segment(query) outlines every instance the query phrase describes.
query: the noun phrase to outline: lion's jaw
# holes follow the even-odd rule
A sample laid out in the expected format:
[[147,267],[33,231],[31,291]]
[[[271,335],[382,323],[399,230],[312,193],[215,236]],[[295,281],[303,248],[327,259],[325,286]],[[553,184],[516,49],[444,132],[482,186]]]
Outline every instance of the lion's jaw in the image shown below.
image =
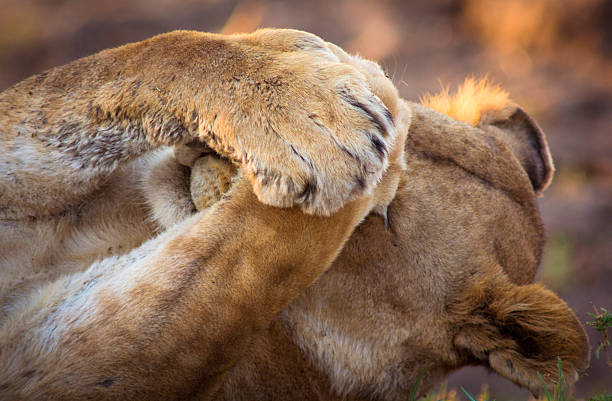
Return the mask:
[[[436,322],[434,316],[423,316],[419,323],[405,325],[405,314],[389,311],[371,315],[376,309],[365,306],[363,301],[368,297],[366,289],[355,301],[353,308],[336,299],[326,299],[315,293],[320,284],[325,287],[324,281],[341,285],[340,281],[324,277],[282,312],[278,317],[291,338],[310,364],[328,379],[334,398],[349,399],[353,397],[382,400],[402,400],[407,399],[419,379],[419,393],[426,391],[454,369],[451,354],[441,344],[440,338],[423,339],[424,326],[436,327],[441,322]],[[337,294],[343,290],[339,288]]]
[[383,337],[360,338],[349,334],[331,320],[319,313],[308,313],[286,310],[283,314],[283,318],[293,340],[316,368],[329,378],[332,393],[343,398],[350,395],[367,393],[382,398],[391,400],[400,398],[400,389],[405,380],[402,374],[402,368],[403,362],[399,358],[390,364],[384,357],[389,348],[394,348],[398,345],[385,343],[390,339]]

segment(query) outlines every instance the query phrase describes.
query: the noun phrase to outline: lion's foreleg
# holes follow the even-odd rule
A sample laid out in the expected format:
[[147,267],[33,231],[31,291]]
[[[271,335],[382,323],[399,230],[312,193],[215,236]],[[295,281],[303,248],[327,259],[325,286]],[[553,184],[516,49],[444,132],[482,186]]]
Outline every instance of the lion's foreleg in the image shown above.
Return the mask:
[[265,328],[277,313],[328,267],[355,226],[371,207],[369,199],[361,199],[350,203],[333,216],[327,218],[305,215],[295,209],[274,209],[258,202],[246,179],[240,179],[228,195],[205,214],[198,214],[126,255],[96,263],[84,272],[65,277],[38,290],[13,311],[0,330],[0,399],[105,399],[119,396],[123,399],[173,399],[195,394],[210,394],[245,350],[253,336]]
[[[206,130],[214,118],[210,105],[225,93],[215,92],[217,66],[208,60],[215,56],[222,62],[225,53],[221,48],[213,54],[208,47],[225,46],[226,42],[217,36],[201,34],[198,38],[160,37],[148,41],[107,50],[29,78],[0,93],[0,218],[20,219],[25,216],[56,215],[76,206],[103,184],[110,174],[120,166],[159,146],[197,141],[202,130]],[[187,65],[181,61],[181,54],[197,47],[202,62],[198,67],[198,79],[185,79],[195,74],[193,60]]]

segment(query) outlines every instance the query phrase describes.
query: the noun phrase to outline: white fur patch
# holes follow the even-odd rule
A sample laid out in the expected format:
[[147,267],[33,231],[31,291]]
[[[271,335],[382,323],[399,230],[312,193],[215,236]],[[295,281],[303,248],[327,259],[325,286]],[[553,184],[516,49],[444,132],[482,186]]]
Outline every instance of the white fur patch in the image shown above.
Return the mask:
[[403,376],[401,372],[402,360],[399,352],[395,354],[395,358],[390,360],[391,350],[398,349],[398,338],[397,333],[373,333],[368,337],[354,337],[347,334],[348,331],[338,327],[333,320],[326,318],[323,312],[324,306],[321,302],[315,312],[307,313],[290,306],[283,311],[280,316],[295,342],[314,364],[321,371],[328,375],[334,392],[342,398],[352,394],[366,394],[377,398],[382,397],[389,400],[404,399],[405,394],[400,389]]

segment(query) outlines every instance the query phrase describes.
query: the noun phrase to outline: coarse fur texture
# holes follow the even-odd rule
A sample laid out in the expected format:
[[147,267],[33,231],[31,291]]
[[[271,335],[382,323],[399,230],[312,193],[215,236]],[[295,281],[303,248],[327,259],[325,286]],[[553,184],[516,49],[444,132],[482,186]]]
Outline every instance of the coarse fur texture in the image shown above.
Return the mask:
[[487,78],[478,80],[473,77],[466,78],[455,93],[451,94],[450,90],[446,88],[435,94],[427,94],[421,97],[420,103],[427,107],[444,114],[471,125],[476,125],[480,120],[482,115],[489,111],[502,109],[510,103],[509,94],[498,85],[492,84]]
[[[26,216],[57,215],[94,191],[119,166],[156,147],[201,141],[218,153],[242,164],[260,201],[273,206],[286,207],[298,205],[307,213],[329,215],[347,202],[371,191],[387,166],[387,153],[396,136],[391,112],[373,92],[370,78],[350,64],[341,62],[320,38],[299,30],[263,30],[254,33],[228,36],[186,31],[171,32],[144,41],[106,50],[29,78],[4,91],[0,96],[0,123],[5,152],[0,156],[1,183],[6,190],[0,194],[0,211],[5,218],[19,219]],[[18,191],[24,181],[28,183],[30,191]]]
[[[553,169],[542,132],[528,115],[511,103],[485,110],[474,127],[417,104],[403,101],[376,64],[353,56],[309,34],[283,30],[265,30],[254,34],[228,37],[181,32],[107,51],[49,73],[25,81],[0,94],[3,168],[0,231],[0,400],[61,399],[335,400],[406,399],[420,372],[424,372],[421,395],[450,372],[467,364],[482,364],[535,393],[540,392],[537,371],[551,384],[558,356],[571,383],[588,363],[588,343],[581,325],[564,302],[549,291],[531,283],[545,242],[535,197],[549,182]],[[83,122],[84,115],[75,105],[86,103],[87,85],[96,84],[81,77],[82,68],[100,66],[96,57],[114,57],[117,50],[147,84],[125,90],[121,81],[102,85],[102,97],[118,94],[121,105],[143,87],[159,88],[172,102],[147,97],[140,115],[117,109],[102,119]],[[227,63],[235,62],[239,77],[277,74],[274,64],[286,51],[301,56],[291,61],[296,87],[268,94],[274,102],[286,95],[286,110],[264,107],[267,114],[257,114],[260,100],[245,92],[212,92],[193,95],[192,79],[206,69],[222,81]],[[326,110],[325,102],[348,103],[347,114],[322,117],[333,128],[296,133],[287,125],[278,133],[312,159],[312,171],[259,136],[261,126],[242,127],[244,120],[229,121],[238,113],[250,121],[294,121],[306,109],[292,108],[291,95],[303,103]],[[204,135],[198,122],[197,136],[170,140],[164,135],[190,131],[189,124],[173,131],[171,114],[177,115],[181,99],[203,99],[193,107],[201,116],[218,106],[225,122]],[[254,173],[252,160],[236,157],[236,148],[281,173],[277,182],[316,182],[306,200]],[[319,69],[318,91],[304,92],[299,83],[313,72],[308,67],[321,57],[339,64]],[[337,79],[366,88],[346,96],[342,91],[325,98],[325,84]],[[211,58],[197,59],[188,44],[196,37],[215,43]],[[339,141],[313,144],[307,136],[331,134]],[[176,87],[156,86],[158,74],[175,77]],[[281,206],[294,205],[329,217],[304,214],[295,208],[272,208],[259,201]],[[342,178],[349,171],[371,177],[352,176],[360,191]],[[176,145],[174,150],[147,151],[162,144]],[[379,133],[363,142],[363,127]],[[348,159],[331,158],[337,146]],[[371,159],[371,145],[385,157]],[[294,51],[296,38],[310,44]],[[105,129],[121,119],[117,133]],[[83,154],[101,158],[89,165]],[[166,54],[177,58],[161,67]],[[160,63],[160,69],[147,69],[150,64]],[[341,188],[329,187],[336,178]]]
[[[481,364],[539,395],[542,390],[539,372],[549,387],[556,382],[558,357],[569,383],[574,383],[589,361],[589,343],[581,325],[566,304],[546,288],[531,284],[545,243],[536,203],[535,182],[519,162],[530,160],[506,138],[530,132],[535,138],[544,135],[533,125],[531,131],[491,129],[484,124],[473,127],[414,103],[401,102],[400,110],[412,110],[405,150],[406,171],[401,174],[401,183],[388,209],[387,222],[372,214],[355,231],[330,269],[288,306],[232,372],[217,398],[228,399],[280,399],[370,399],[405,400],[422,372],[421,395],[454,370],[464,365]],[[487,113],[503,112],[514,105],[509,102]],[[532,169],[543,169],[546,164],[531,159]],[[197,199],[202,189],[193,188],[192,198]],[[399,132],[407,128],[398,117]],[[550,174],[541,170],[539,176]],[[539,158],[539,153],[528,153]]]
[[550,184],[554,171],[553,163],[545,136],[535,121],[518,106],[510,101],[508,93],[498,85],[493,84],[486,78],[478,80],[473,77],[466,79],[454,94],[449,93],[448,88],[436,94],[426,94],[421,99],[421,103],[425,106],[439,112],[471,125],[478,126],[486,130],[496,130],[498,135],[502,135],[531,178],[536,193],[541,194],[546,187]]

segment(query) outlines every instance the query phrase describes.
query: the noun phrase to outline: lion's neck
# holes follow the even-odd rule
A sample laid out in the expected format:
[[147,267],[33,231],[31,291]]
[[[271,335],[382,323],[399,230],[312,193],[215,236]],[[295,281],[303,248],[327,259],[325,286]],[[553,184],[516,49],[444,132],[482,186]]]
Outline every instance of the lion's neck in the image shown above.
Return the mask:
[[247,356],[239,362],[229,375],[224,385],[220,390],[217,399],[222,400],[266,400],[270,399],[291,400],[334,400],[339,399],[330,392],[332,387],[327,376],[318,370],[305,358],[303,353],[287,334],[280,322],[276,320],[262,337],[255,340]]

